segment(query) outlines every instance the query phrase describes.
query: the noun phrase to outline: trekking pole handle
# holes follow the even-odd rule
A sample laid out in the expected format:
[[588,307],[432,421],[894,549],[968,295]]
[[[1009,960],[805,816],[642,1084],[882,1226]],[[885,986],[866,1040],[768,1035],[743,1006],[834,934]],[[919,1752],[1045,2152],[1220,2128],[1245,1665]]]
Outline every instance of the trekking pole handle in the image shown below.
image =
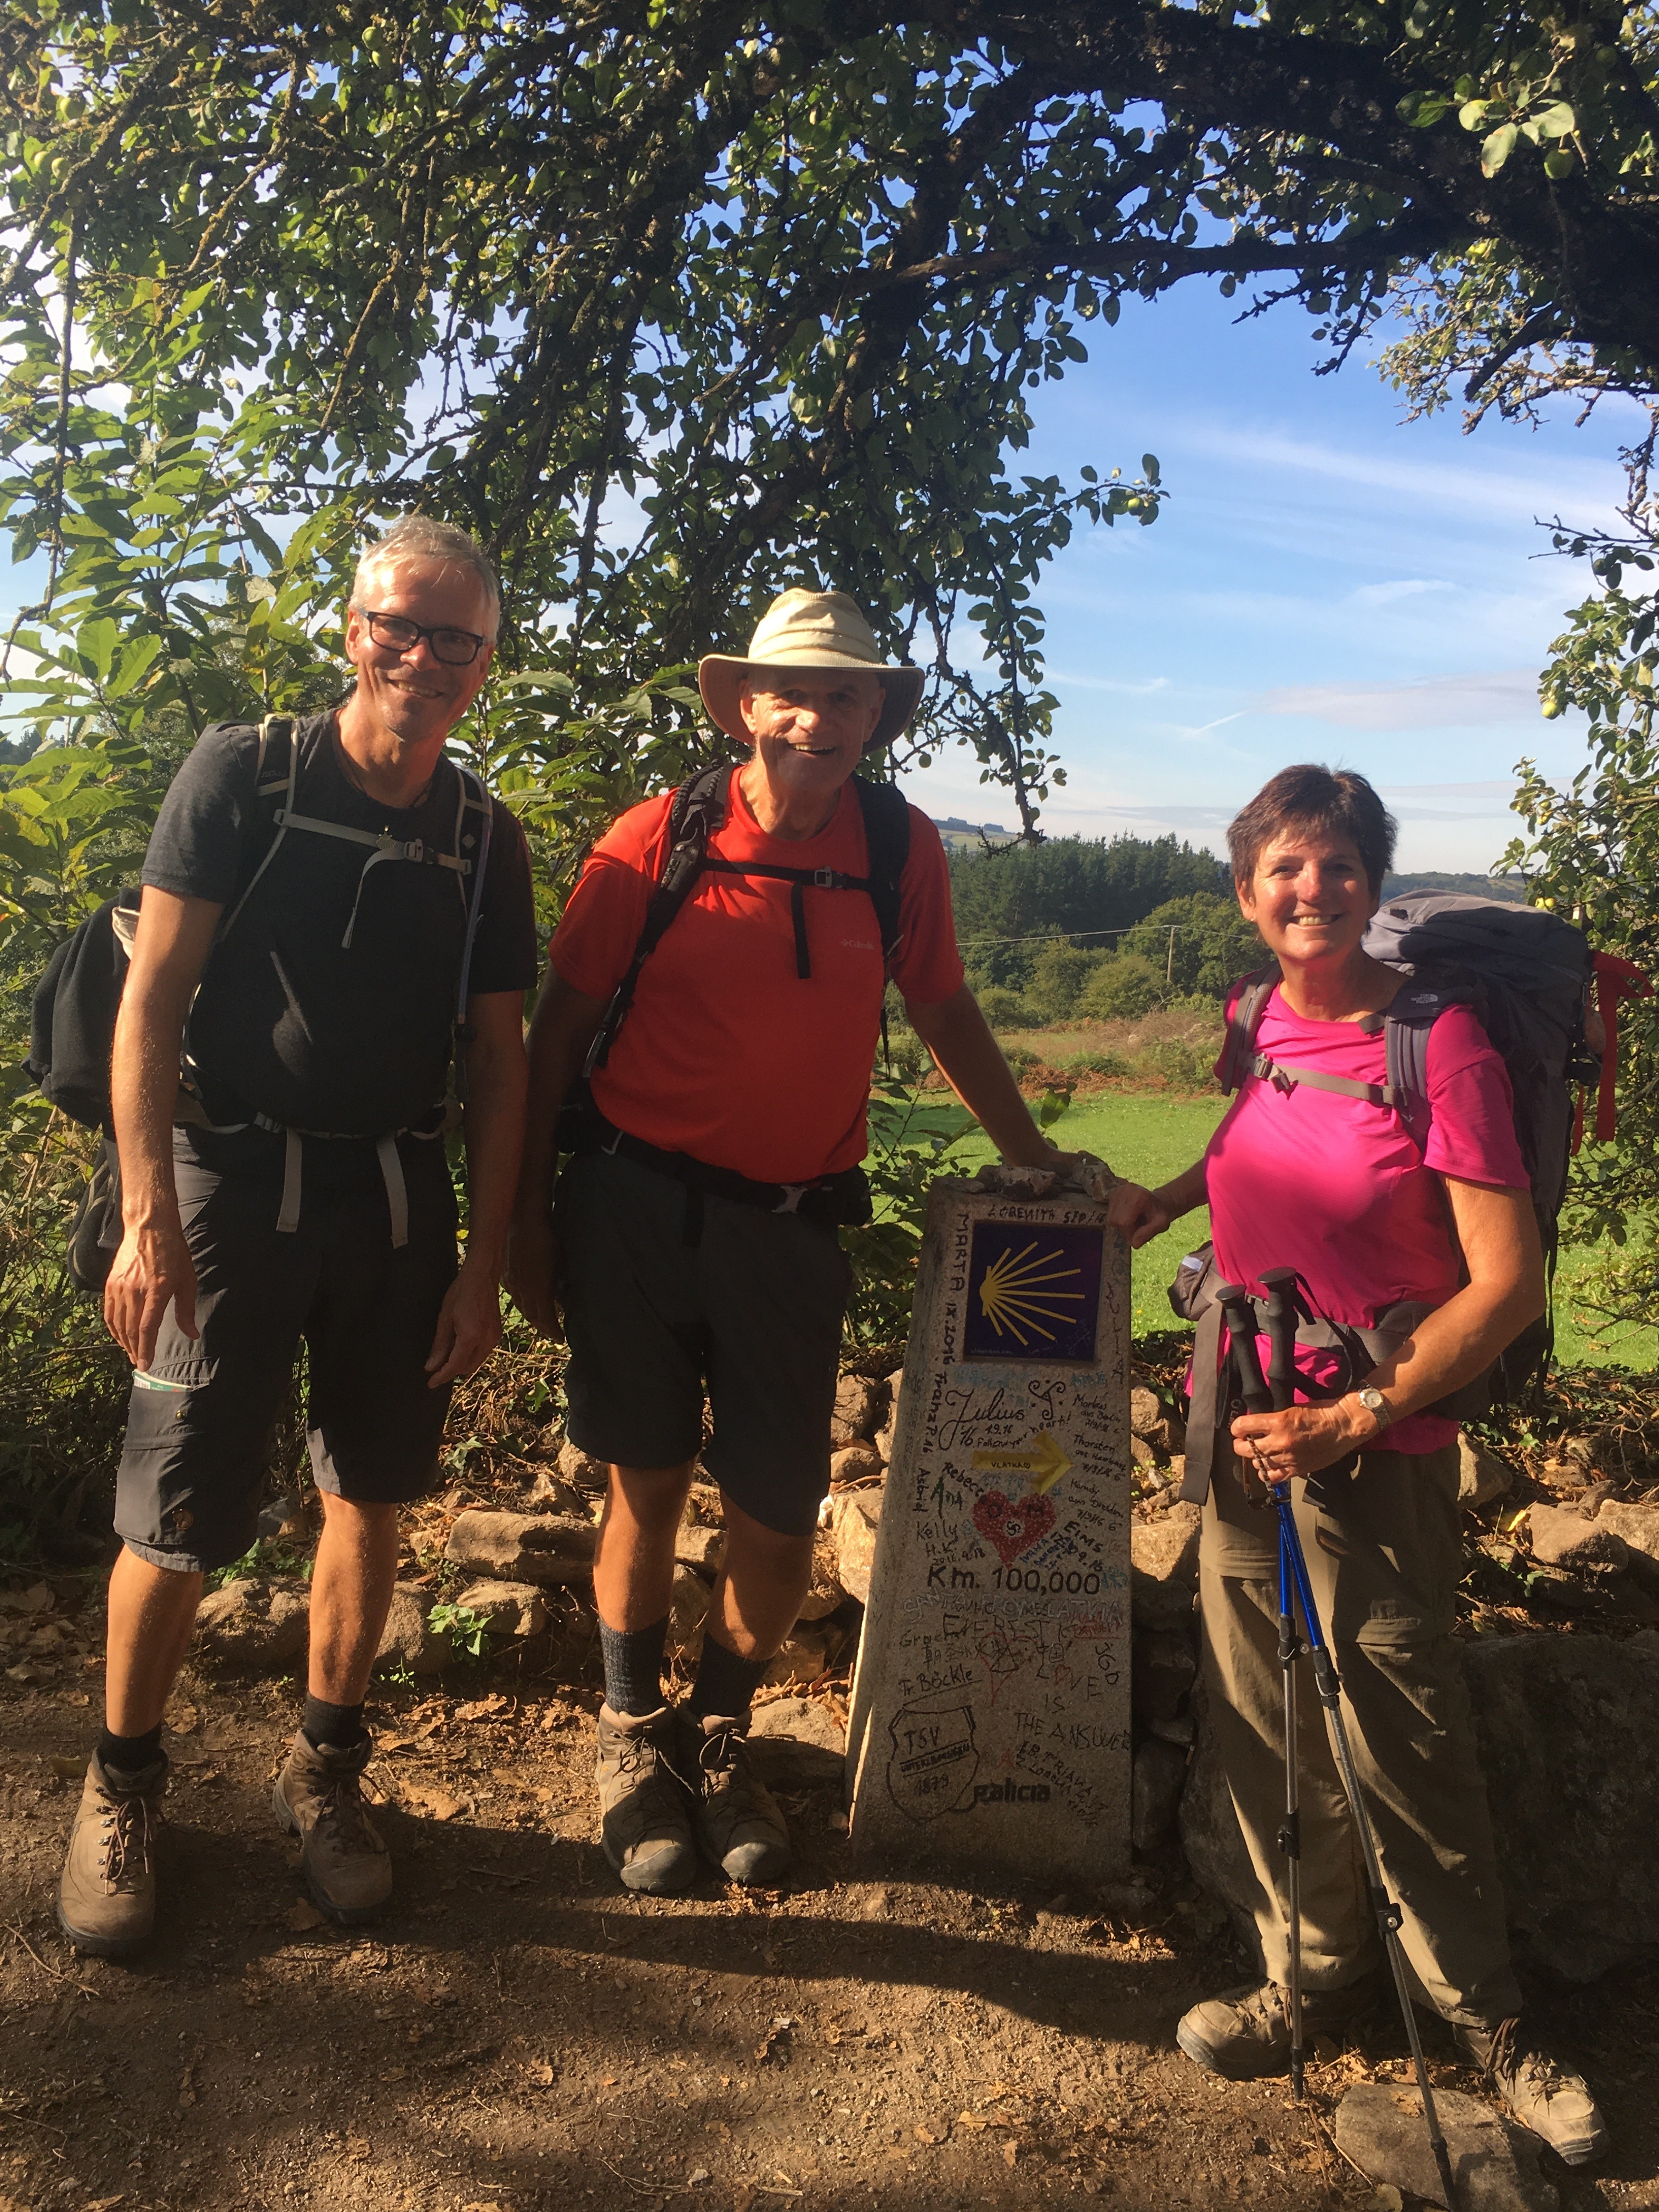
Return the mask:
[[1226,1283],[1217,1286],[1215,1296],[1226,1321],[1230,1340],[1230,1352],[1241,1395],[1247,1410],[1255,1413],[1273,1410],[1273,1398],[1261,1371],[1255,1340],[1256,1325],[1255,1312],[1247,1290],[1240,1284]]
[[1259,1279],[1267,1295],[1267,1322],[1271,1346],[1268,1377],[1273,1410],[1284,1410],[1295,1403],[1295,1346],[1297,1315],[1295,1292],[1299,1279],[1294,1268],[1276,1268],[1264,1271]]

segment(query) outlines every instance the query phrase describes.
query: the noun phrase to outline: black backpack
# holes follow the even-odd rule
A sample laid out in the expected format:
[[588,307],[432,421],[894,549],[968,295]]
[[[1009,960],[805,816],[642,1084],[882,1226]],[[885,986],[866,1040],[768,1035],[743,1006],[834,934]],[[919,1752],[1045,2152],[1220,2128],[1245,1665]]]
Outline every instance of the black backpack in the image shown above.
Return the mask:
[[[30,1050],[24,1067],[45,1097],[72,1120],[102,1132],[103,1142],[70,1226],[67,1264],[72,1281],[87,1292],[100,1293],[121,1236],[119,1165],[114,1142],[109,1078],[112,1042],[140,903],[140,891],[129,887],[96,908],[56,951],[32,994]],[[264,848],[214,938],[215,951],[233,930],[251,895],[289,830],[325,836],[374,848],[374,857],[422,860],[471,878],[455,1027],[455,1071],[458,1095],[465,1097],[465,1002],[489,852],[492,811],[488,792],[472,772],[457,763],[461,784],[454,854],[411,849],[384,836],[298,814],[293,810],[300,756],[295,716],[272,715],[259,723],[254,780]],[[468,858],[460,852],[463,823],[467,813],[482,815]]]
[[804,896],[805,887],[865,892],[875,906],[884,961],[890,969],[899,945],[902,880],[909,850],[910,823],[908,805],[896,786],[855,776],[851,780],[862,811],[870,874],[860,878],[834,871],[735,862],[708,854],[708,841],[724,823],[732,764],[726,762],[702,769],[676,788],[670,807],[668,840],[659,872],[629,967],[614,991],[585,1059],[584,1079],[603,1066],[631,1006],[641,972],[705,871],[789,882],[798,975],[805,980],[811,973]]

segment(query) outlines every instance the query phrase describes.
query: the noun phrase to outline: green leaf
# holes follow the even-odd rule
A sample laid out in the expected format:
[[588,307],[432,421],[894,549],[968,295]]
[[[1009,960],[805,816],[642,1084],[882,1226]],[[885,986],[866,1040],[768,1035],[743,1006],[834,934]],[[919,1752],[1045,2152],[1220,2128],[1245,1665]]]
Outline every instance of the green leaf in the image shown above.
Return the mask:
[[1483,174],[1490,178],[1502,169],[1515,145],[1518,133],[1517,125],[1509,123],[1499,126],[1483,139],[1480,163]]

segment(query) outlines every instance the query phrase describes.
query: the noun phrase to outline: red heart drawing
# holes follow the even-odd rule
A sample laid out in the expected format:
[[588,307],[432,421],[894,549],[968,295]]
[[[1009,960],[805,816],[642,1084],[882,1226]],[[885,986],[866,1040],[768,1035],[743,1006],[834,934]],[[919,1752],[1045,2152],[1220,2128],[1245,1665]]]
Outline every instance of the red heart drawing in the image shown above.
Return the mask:
[[1054,1506],[1046,1496],[1030,1496],[1012,1502],[1000,1491],[992,1491],[977,1498],[972,1509],[972,1519],[977,1529],[995,1549],[1006,1567],[1053,1528],[1056,1516]]

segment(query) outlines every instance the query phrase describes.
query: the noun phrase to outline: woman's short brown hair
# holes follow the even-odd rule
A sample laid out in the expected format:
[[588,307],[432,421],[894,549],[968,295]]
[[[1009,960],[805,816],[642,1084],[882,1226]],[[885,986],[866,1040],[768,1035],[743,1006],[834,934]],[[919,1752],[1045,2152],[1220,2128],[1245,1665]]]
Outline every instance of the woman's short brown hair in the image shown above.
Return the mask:
[[1377,896],[1393,862],[1398,825],[1367,780],[1352,770],[1331,771],[1320,763],[1290,766],[1275,775],[1234,818],[1226,833],[1235,882],[1242,890],[1251,883],[1261,852],[1273,839],[1295,826],[1345,836],[1354,844],[1364,866],[1371,894]]

